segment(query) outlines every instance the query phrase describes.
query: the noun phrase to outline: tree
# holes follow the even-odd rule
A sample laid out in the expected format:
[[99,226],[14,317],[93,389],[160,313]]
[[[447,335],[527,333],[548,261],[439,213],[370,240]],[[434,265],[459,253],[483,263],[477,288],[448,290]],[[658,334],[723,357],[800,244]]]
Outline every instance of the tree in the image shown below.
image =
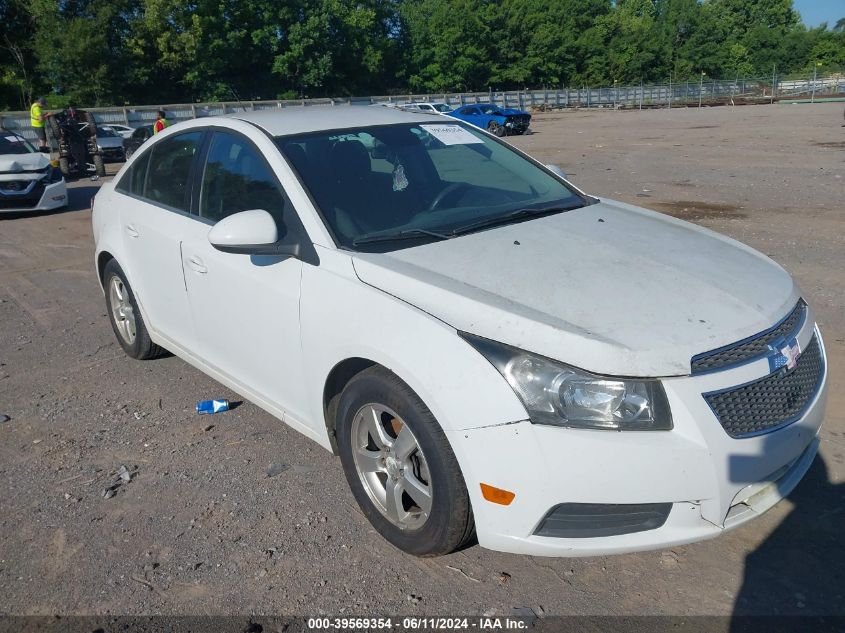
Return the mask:
[[0,0],[0,24],[4,26],[0,41],[0,108],[12,107],[26,109],[32,101],[34,90],[40,87],[35,84],[37,78],[33,76],[35,60],[32,48],[32,41],[34,30],[32,21],[23,3],[19,0]]

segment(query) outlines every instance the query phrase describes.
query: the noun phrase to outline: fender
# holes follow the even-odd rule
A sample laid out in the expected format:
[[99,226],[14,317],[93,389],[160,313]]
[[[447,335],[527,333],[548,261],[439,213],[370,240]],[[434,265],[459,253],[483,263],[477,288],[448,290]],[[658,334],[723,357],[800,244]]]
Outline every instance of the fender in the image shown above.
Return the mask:
[[[324,426],[323,403],[323,387],[332,369],[343,360],[356,357],[373,361],[391,370],[411,387],[427,405],[444,430],[450,431],[501,424],[527,419],[527,412],[509,385],[491,364],[458,336],[455,329],[413,306],[386,293],[363,283],[355,275],[349,254],[319,247],[320,267],[304,266],[303,271],[300,312],[302,344],[306,354],[304,368],[308,375],[307,384],[312,385],[307,404],[309,423]],[[326,297],[335,298],[335,309],[325,311]]]

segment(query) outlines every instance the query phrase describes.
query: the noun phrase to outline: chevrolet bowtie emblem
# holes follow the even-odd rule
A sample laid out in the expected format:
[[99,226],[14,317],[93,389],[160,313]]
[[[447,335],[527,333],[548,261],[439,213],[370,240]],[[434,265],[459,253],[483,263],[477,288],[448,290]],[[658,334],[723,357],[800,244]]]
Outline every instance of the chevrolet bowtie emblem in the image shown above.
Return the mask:
[[770,372],[774,372],[784,367],[788,370],[794,369],[801,354],[800,345],[795,338],[788,340],[781,337],[769,343],[769,347],[771,351],[768,357],[769,362]]

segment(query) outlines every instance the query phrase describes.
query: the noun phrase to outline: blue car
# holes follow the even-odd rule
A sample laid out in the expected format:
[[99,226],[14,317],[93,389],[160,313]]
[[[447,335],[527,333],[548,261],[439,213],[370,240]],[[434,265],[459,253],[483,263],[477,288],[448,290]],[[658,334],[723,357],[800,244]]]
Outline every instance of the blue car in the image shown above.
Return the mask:
[[503,108],[494,104],[486,103],[466,105],[447,113],[448,115],[467,122],[484,129],[499,137],[512,134],[524,134],[530,124],[531,115],[524,111],[515,109]]

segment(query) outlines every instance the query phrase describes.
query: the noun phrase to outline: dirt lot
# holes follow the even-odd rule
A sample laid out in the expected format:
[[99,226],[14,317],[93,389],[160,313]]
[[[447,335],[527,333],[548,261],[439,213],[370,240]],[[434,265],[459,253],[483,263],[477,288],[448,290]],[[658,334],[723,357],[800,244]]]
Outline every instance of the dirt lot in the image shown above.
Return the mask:
[[[660,210],[731,235],[770,255],[794,275],[817,312],[826,340],[831,375],[830,398],[819,460],[796,491],[763,518],[716,540],[666,551],[593,559],[544,559],[501,554],[474,547],[438,560],[417,560],[392,549],[370,527],[354,505],[337,459],[248,403],[223,415],[198,417],[192,410],[197,400],[215,397],[239,398],[175,357],[143,363],[127,359],[114,340],[93,271],[89,203],[98,183],[74,183],[69,212],[0,220],[0,413],[12,417],[0,426],[0,614],[249,614],[510,614],[516,606],[547,614],[721,614],[742,613],[845,614],[845,217],[845,141],[841,103],[633,112],[570,112],[536,115],[532,133],[513,142],[548,163],[558,163],[587,191]],[[101,496],[122,464],[137,472],[109,498]]]

